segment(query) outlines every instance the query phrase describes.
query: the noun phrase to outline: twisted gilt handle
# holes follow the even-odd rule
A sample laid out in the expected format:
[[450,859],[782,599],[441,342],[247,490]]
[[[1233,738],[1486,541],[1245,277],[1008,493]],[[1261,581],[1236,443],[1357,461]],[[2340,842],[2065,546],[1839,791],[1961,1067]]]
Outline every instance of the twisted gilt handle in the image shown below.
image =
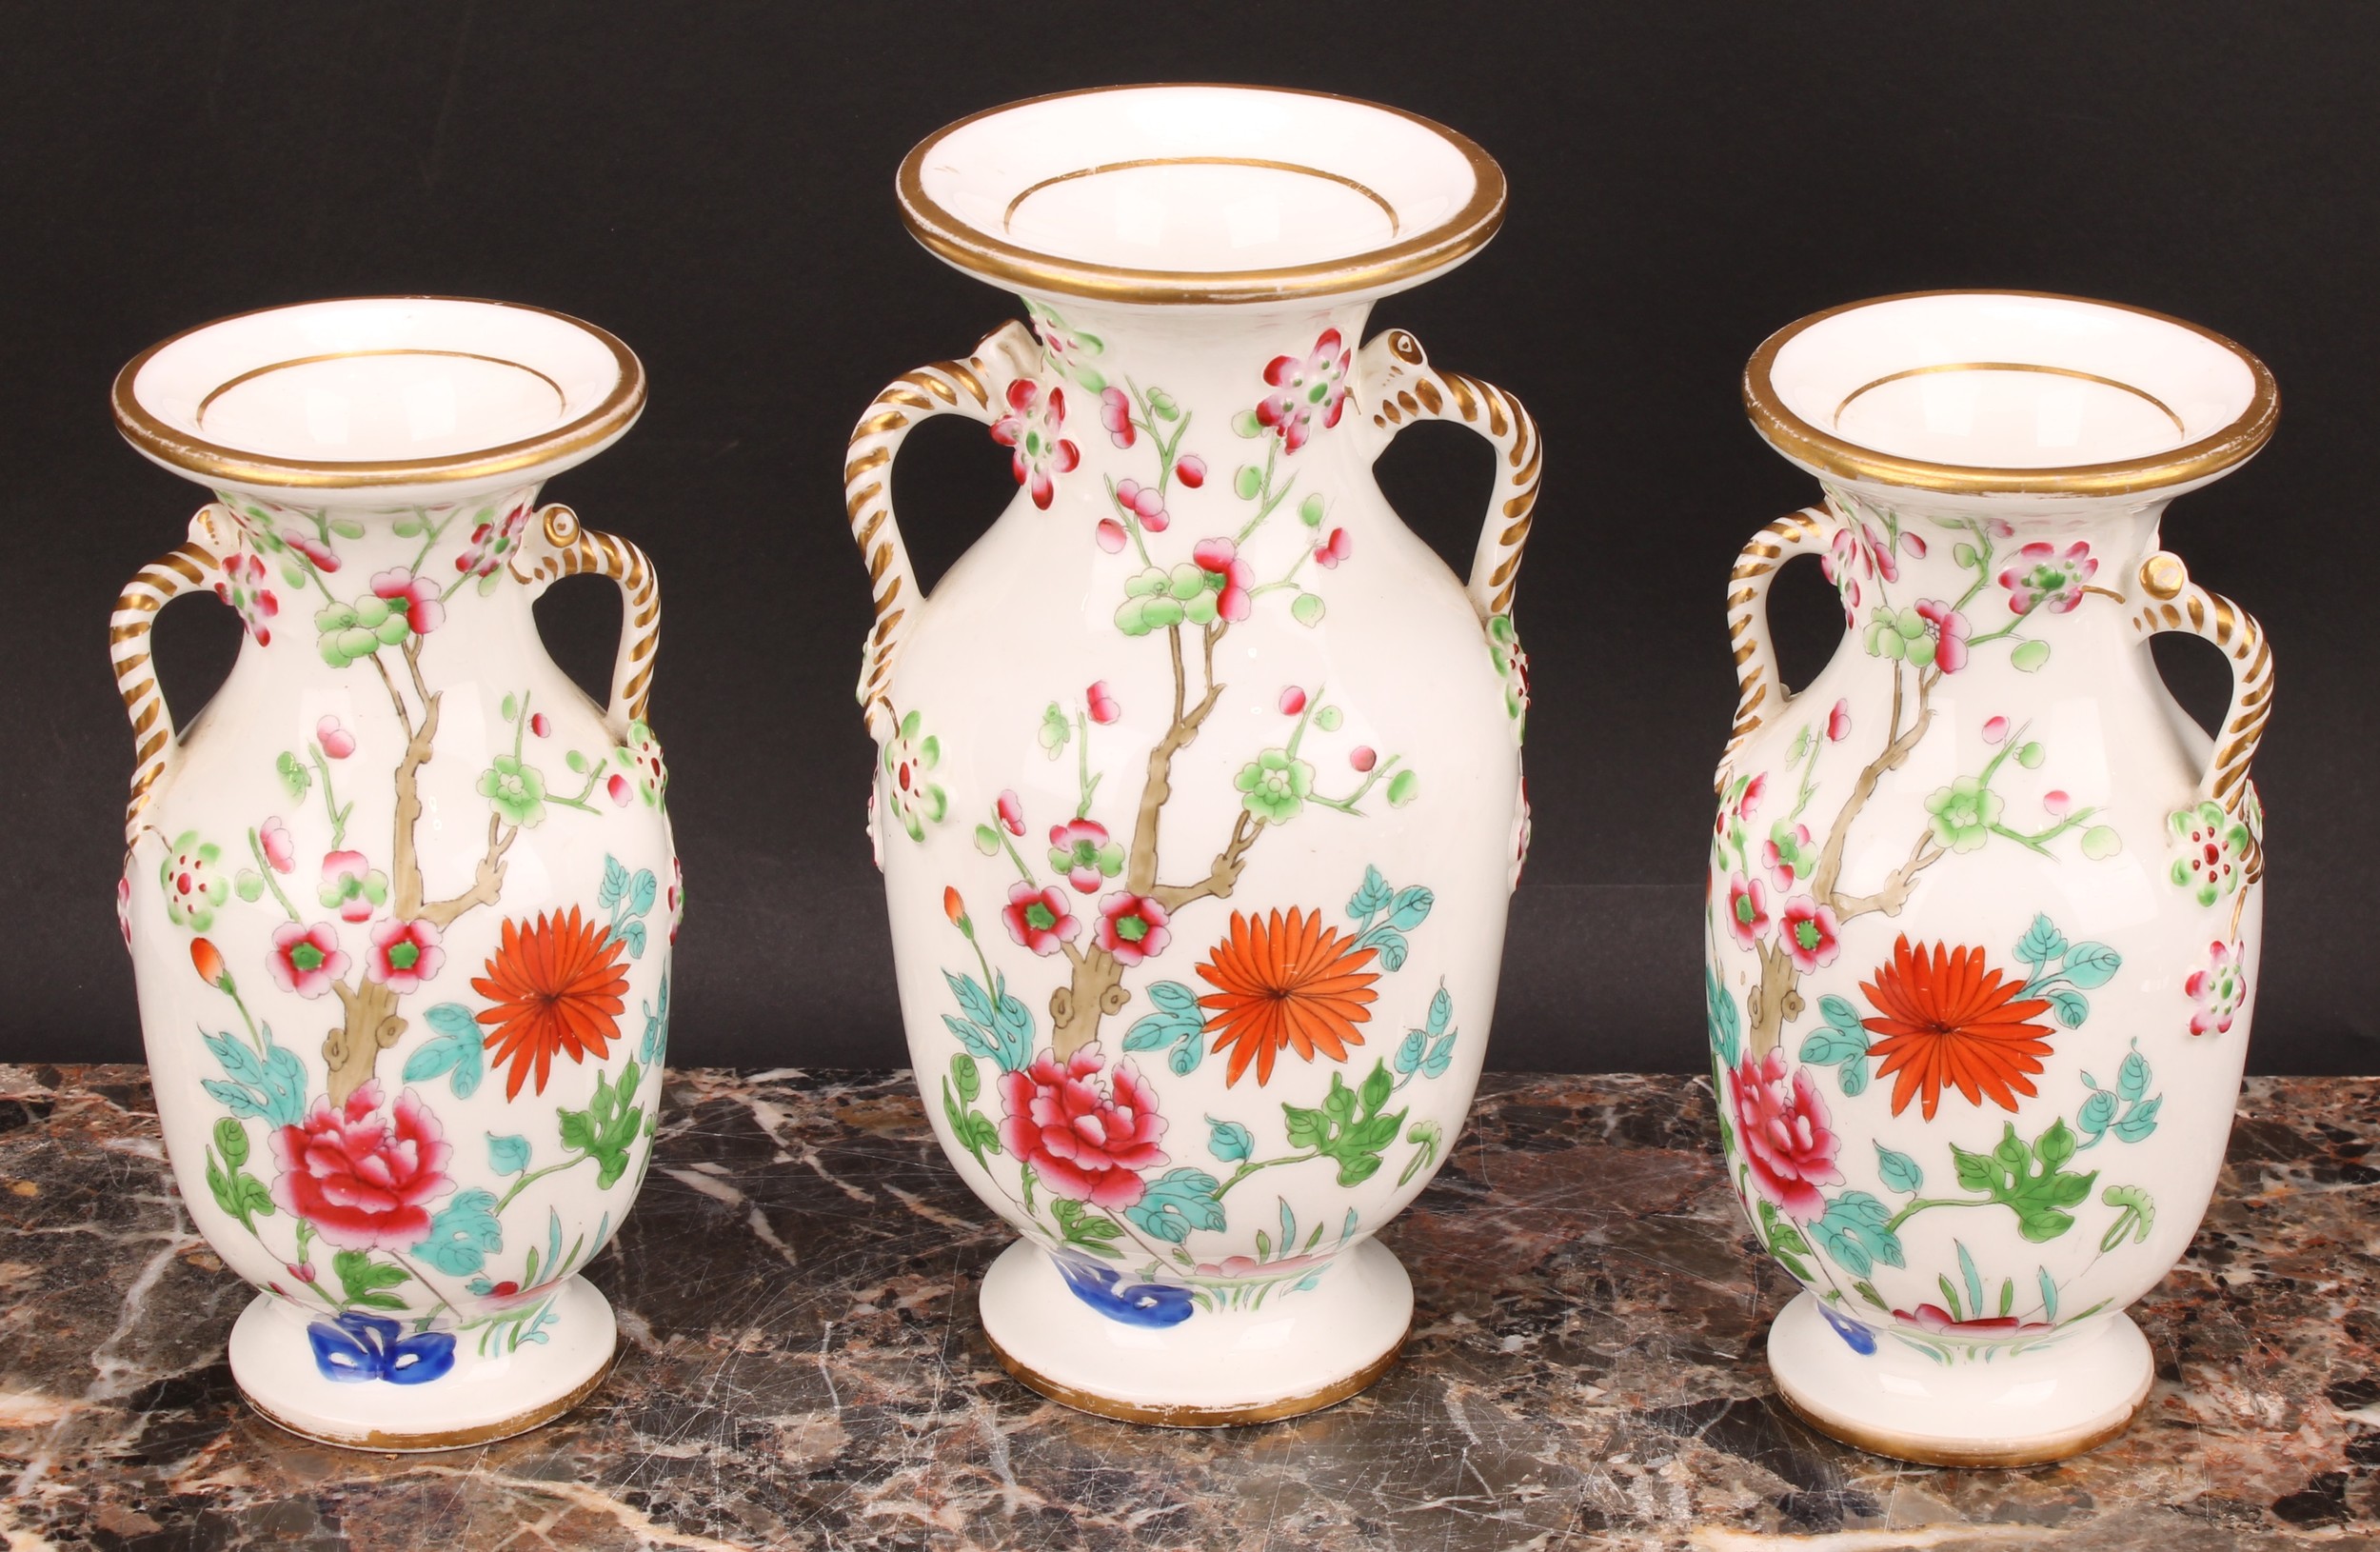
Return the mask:
[[2273,671],[2269,644],[2259,621],[2231,601],[2192,582],[2182,560],[2161,549],[2144,560],[2137,574],[2139,604],[2131,620],[2142,643],[2158,633],[2190,633],[2211,642],[2226,654],[2233,676],[2232,695],[2215,740],[2212,757],[2198,786],[2196,802],[2216,802],[2230,817],[2241,821],[2251,839],[2242,864],[2248,883],[2261,879],[2264,866],[2258,824],[2251,822],[2251,771],[2271,709]]
[[1421,420],[1458,421],[1490,441],[1497,452],[1496,480],[1466,588],[1481,620],[1511,611],[1518,569],[1541,480],[1541,444],[1536,423],[1516,397],[1478,378],[1430,367],[1418,340],[1402,329],[1388,329],[1365,344],[1359,355],[1358,376],[1373,424],[1392,437],[1406,426]]
[[888,692],[890,674],[924,594],[915,575],[893,511],[890,490],[892,463],[907,434],[921,422],[942,414],[959,414],[988,426],[1000,419],[1010,383],[1033,375],[1041,346],[1023,323],[1011,321],[985,337],[968,360],[937,362],[902,374],[878,393],[857,424],[849,440],[844,480],[846,509],[852,533],[870,576],[874,624],[863,644],[862,669],[856,692],[871,735],[880,745],[893,734],[896,721]]
[[1735,755],[1749,738],[1788,705],[1793,697],[1781,678],[1769,627],[1767,600],[1777,572],[1788,561],[1804,554],[1824,554],[1831,542],[1833,521],[1821,507],[1805,507],[1768,524],[1747,543],[1730,575],[1728,601],[1729,636],[1738,683],[1738,705],[1717,777],[1718,786],[1725,787]]
[[532,599],[561,577],[586,573],[613,580],[623,594],[622,632],[604,722],[615,740],[626,741],[630,725],[645,718],[657,648],[660,609],[657,574],[645,552],[625,539],[584,527],[572,508],[555,503],[542,508],[530,541],[513,566],[514,576],[529,587]]
[[233,547],[235,531],[229,513],[218,504],[208,504],[190,519],[188,541],[142,568],[122,589],[109,622],[110,655],[117,683],[136,739],[136,764],[125,819],[128,847],[138,838],[144,812],[171,758],[176,731],[151,660],[149,633],[157,611],[166,604],[189,592],[221,588],[219,555]]

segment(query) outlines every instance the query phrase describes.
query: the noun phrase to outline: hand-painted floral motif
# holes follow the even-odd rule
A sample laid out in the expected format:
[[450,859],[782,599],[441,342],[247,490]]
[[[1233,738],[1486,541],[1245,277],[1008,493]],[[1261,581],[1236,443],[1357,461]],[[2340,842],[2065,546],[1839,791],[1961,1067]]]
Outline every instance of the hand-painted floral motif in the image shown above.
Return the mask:
[[1275,357],[1264,370],[1264,381],[1279,390],[1261,401],[1254,411],[1255,422],[1279,438],[1284,451],[1295,454],[1311,437],[1318,418],[1322,428],[1337,426],[1350,393],[1347,378],[1353,353],[1335,328],[1319,334],[1313,348],[1303,359],[1283,355]]
[[1012,449],[1012,470],[1019,485],[1027,486],[1036,507],[1047,510],[1055,497],[1054,476],[1072,471],[1080,462],[1080,448],[1061,435],[1066,411],[1063,389],[1052,384],[1046,390],[1030,379],[1019,378],[1010,384],[1006,398],[1007,411],[991,428],[993,440]]
[[304,924],[295,921],[282,924],[273,932],[273,952],[267,963],[275,982],[283,989],[311,1000],[326,995],[347,971],[350,957],[340,948],[336,930],[329,923]]
[[342,1383],[384,1382],[407,1385],[431,1383],[452,1370],[456,1339],[450,1332],[427,1331],[406,1335],[400,1322],[347,1309],[329,1321],[313,1322],[308,1328],[309,1341],[319,1371],[327,1378]]
[[517,1097],[534,1066],[534,1093],[543,1094],[555,1054],[567,1054],[573,1062],[607,1058],[627,984],[622,962],[625,941],[592,921],[584,920],[575,905],[565,912],[541,913],[533,922],[504,920],[499,948],[470,986],[494,1005],[475,1015],[479,1024],[491,1026],[486,1040],[491,1066],[507,1067],[506,1099]]
[[2252,843],[2247,826],[2228,814],[2218,803],[2208,801],[2172,814],[2167,825],[2180,850],[2169,872],[2173,883],[2192,892],[2201,905],[2210,905],[2239,889],[2245,878],[2245,858]]
[[261,557],[243,548],[224,558],[214,590],[219,598],[237,611],[245,627],[260,646],[269,645],[271,638],[270,623],[279,613],[281,604],[274,590],[266,586],[270,572]]
[[1147,1189],[1139,1172],[1169,1162],[1158,1144],[1167,1128],[1153,1093],[1129,1061],[1120,1062],[1103,1086],[1099,1080],[1105,1060],[1096,1044],[1079,1049],[1061,1065],[1044,1054],[1022,1069],[1003,1074],[999,1084],[1006,1115],[999,1129],[1002,1146],[1033,1168],[1051,1194],[1105,1207],[1128,1207],[1141,1201]]
[[1086,894],[1098,892],[1103,881],[1121,873],[1124,859],[1123,849],[1112,841],[1105,826],[1094,820],[1075,819],[1050,828],[1048,858],[1051,868],[1064,871],[1070,884],[1077,891]]
[[1235,1085],[1254,1060],[1259,1087],[1270,1081],[1278,1056],[1286,1049],[1311,1064],[1319,1054],[1342,1064],[1349,1059],[1348,1047],[1364,1044],[1359,1025],[1369,1022],[1378,974],[1367,969],[1378,952],[1321,924],[1321,912],[1292,908],[1285,916],[1277,908],[1264,918],[1233,911],[1228,934],[1195,969],[1216,990],[1199,998],[1215,1054],[1230,1051],[1225,1085]]
[[1021,881],[1010,886],[1009,903],[1001,914],[1012,939],[1037,955],[1044,957],[1055,954],[1080,935],[1081,925],[1062,890],[1056,886],[1037,887],[1033,882]]
[[452,1151],[435,1119],[410,1088],[402,1092],[384,1116],[379,1084],[372,1081],[358,1088],[336,1109],[319,1096],[301,1123],[279,1127],[268,1138],[279,1172],[272,1185],[272,1201],[283,1210],[307,1221],[325,1244],[351,1249],[406,1250],[429,1235],[432,1217],[425,1204],[455,1189],[446,1171]]
[[1841,951],[1836,920],[1833,908],[1804,894],[1790,898],[1782,907],[1779,939],[1795,967],[1806,974],[1833,962]]
[[1157,900],[1126,890],[1109,894],[1101,900],[1096,930],[1097,945],[1123,966],[1136,965],[1160,953],[1170,941],[1167,909]]
[[327,853],[323,860],[321,882],[317,893],[323,906],[338,911],[343,920],[353,924],[368,921],[388,897],[388,881],[385,873],[370,866],[368,859],[359,851],[342,849]]
[[922,840],[924,825],[941,823],[947,813],[948,800],[943,788],[927,778],[940,764],[941,747],[937,737],[921,735],[922,714],[913,710],[901,719],[894,735],[883,746],[882,761],[886,777],[885,789],[893,814],[913,841]]
[[1726,906],[1729,928],[1739,944],[1748,948],[1756,947],[1771,925],[1762,881],[1739,871],[1730,876]]
[[177,836],[159,870],[169,921],[201,932],[212,926],[215,912],[230,898],[231,881],[219,870],[220,847],[211,843],[202,843],[193,829]]
[[647,807],[661,807],[666,790],[667,773],[661,748],[650,728],[642,719],[628,725],[624,742],[613,749],[613,758],[633,779],[636,789]]
[[2244,945],[2217,941],[2210,945],[2207,965],[2192,972],[2183,988],[2194,1005],[2188,1025],[2192,1036],[2227,1033],[2246,1000],[2248,988],[2244,965]]
[[2013,613],[2022,616],[2040,609],[2054,613],[2070,612],[2079,604],[2099,565],[2087,542],[2075,541],[2062,547],[2047,542],[2030,542],[2019,548],[2015,562],[1998,575],[1998,585],[2009,592],[2008,607]]
[[1771,1050],[1761,1059],[1745,1058],[1731,1085],[1735,1107],[1735,1135],[1740,1139],[1755,1186],[1790,1218],[1804,1222],[1821,1217],[1827,1205],[1817,1187],[1843,1184],[1844,1176],[1835,1162],[1840,1146],[1823,1103],[1805,1067],[1789,1072],[1781,1050]]
[[1973,1105],[1989,1100],[2013,1113],[2018,1097],[2037,1093],[2030,1079],[2043,1070],[2040,1058],[2050,1054],[2048,1025],[2032,1022],[2052,1009],[2048,1000],[2022,996],[2026,984],[1986,967],[1983,949],[1934,945],[1930,955],[1903,935],[1897,938],[1892,958],[1860,986],[1879,1014],[1862,1021],[1869,1032],[1881,1036],[1870,1053],[1879,1060],[1877,1077],[1895,1077],[1892,1108],[1897,1116],[1914,1097],[1922,1095],[1922,1115],[1930,1121],[1935,1115],[1943,1087],[1952,1085]]
[[439,972],[445,958],[437,926],[423,919],[405,921],[391,918],[376,924],[369,929],[370,946],[366,955],[365,973],[368,980],[384,984],[399,994],[414,992]]
[[1530,701],[1528,657],[1521,647],[1512,616],[1508,612],[1490,616],[1486,624],[1486,633],[1492,664],[1503,683],[1506,710],[1514,722],[1516,738],[1521,738]]

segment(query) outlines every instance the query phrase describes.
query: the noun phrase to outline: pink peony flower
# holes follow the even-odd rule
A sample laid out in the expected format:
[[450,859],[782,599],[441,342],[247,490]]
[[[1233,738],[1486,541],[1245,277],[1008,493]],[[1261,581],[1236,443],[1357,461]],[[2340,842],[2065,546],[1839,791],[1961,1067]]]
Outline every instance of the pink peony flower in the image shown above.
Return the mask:
[[258,836],[260,848],[273,870],[285,875],[291,873],[294,866],[295,842],[288,828],[279,817],[270,817],[259,827]]
[[1123,966],[1135,965],[1160,953],[1170,941],[1165,908],[1154,899],[1126,890],[1111,893],[1101,902],[1101,916],[1094,932],[1099,946],[1113,955]]
[[1222,586],[1217,601],[1217,612],[1221,619],[1232,622],[1245,621],[1251,612],[1251,589],[1254,585],[1253,571],[1247,562],[1238,557],[1235,541],[1222,538],[1212,538],[1200,542],[1194,547],[1193,558],[1204,572],[1222,579]]
[[1780,915],[1780,938],[1795,966],[1805,974],[1835,961],[1840,950],[1837,920],[1832,907],[1818,903],[1810,895],[1797,895],[1786,901]]
[[402,921],[391,919],[375,925],[369,931],[370,945],[364,968],[367,980],[385,985],[400,995],[419,990],[424,982],[435,977],[444,960],[439,929],[427,920]]
[[326,757],[335,760],[345,759],[353,753],[357,746],[354,734],[344,727],[336,716],[325,715],[317,724],[315,738]]
[[1175,465],[1175,477],[1185,488],[1194,489],[1201,487],[1206,476],[1206,467],[1202,458],[1195,454],[1182,456]]
[[1091,721],[1101,726],[1112,725],[1121,718],[1121,706],[1110,690],[1106,680],[1093,682],[1086,689],[1087,711]]
[[280,1171],[270,1189],[275,1204],[295,1217],[308,1221],[325,1243],[341,1248],[403,1250],[418,1244],[429,1235],[431,1219],[424,1204],[453,1189],[453,1182],[443,1172],[452,1153],[435,1118],[409,1088],[399,1095],[387,1119],[382,1119],[379,1084],[374,1081],[360,1085],[335,1112],[325,1096],[318,1096],[301,1124],[281,1126],[269,1135],[269,1145]]
[[1733,1074],[1731,1084],[1737,1134],[1753,1183],[1766,1199],[1792,1219],[1806,1223],[1823,1215],[1826,1204],[1817,1186],[1842,1184],[1844,1177],[1835,1163],[1840,1139],[1830,1129],[1827,1110],[1806,1069],[1795,1068],[1789,1084],[1783,1051],[1772,1048],[1758,1063],[1748,1054]]
[[1079,935],[1081,926],[1064,893],[1055,885],[1040,888],[1021,879],[1009,888],[1009,904],[1002,909],[1002,917],[1014,942],[1043,957],[1058,953],[1062,945]]
[[437,585],[404,568],[398,567],[377,572],[371,579],[372,592],[394,605],[402,604],[408,626],[418,635],[430,633],[444,622],[445,609]]
[[1741,946],[1752,949],[1770,925],[1763,884],[1757,879],[1747,879],[1744,873],[1738,871],[1731,874],[1728,899],[1727,923],[1730,930]]
[[1021,800],[1013,790],[1002,790],[996,801],[996,809],[1002,825],[1013,837],[1024,835],[1025,826]]
[[1128,1207],[1141,1201],[1146,1189],[1137,1171],[1167,1164],[1169,1157],[1157,1145],[1168,1124],[1157,1112],[1156,1096],[1129,1060],[1120,1062],[1104,1087],[1097,1082],[1104,1058],[1095,1042],[1078,1049],[1061,1068],[1048,1053],[1037,1057],[1027,1067],[1002,1075],[999,1082],[1005,1115],[999,1128],[1002,1149],[1030,1165],[1052,1196],[1110,1208]]
[[274,929],[273,949],[268,964],[278,986],[308,999],[320,998],[331,989],[333,982],[345,974],[350,959],[339,946],[335,929],[329,923],[318,923],[309,926],[291,921]]

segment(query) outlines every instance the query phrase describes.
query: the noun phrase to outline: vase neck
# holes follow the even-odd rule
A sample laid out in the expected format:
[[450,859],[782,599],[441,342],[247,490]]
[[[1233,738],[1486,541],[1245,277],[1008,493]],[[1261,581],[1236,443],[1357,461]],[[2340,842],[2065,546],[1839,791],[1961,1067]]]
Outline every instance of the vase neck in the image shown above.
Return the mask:
[[527,612],[527,593],[508,573],[530,528],[538,487],[530,485],[447,505],[388,507],[365,501],[331,500],[316,505],[277,502],[248,492],[220,491],[216,496],[229,514],[229,543],[221,547],[217,594],[239,612],[250,639],[244,649],[272,662],[322,662],[338,668],[464,619],[487,624]]

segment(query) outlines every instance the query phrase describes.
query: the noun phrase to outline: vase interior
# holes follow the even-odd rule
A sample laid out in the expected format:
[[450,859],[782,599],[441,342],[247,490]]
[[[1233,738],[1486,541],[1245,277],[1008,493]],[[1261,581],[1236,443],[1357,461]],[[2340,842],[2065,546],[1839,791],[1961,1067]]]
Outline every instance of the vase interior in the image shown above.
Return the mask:
[[337,300],[266,309],[200,326],[159,346],[126,368],[116,389],[119,425],[145,453],[185,472],[267,484],[368,483],[432,478],[510,453],[540,459],[581,444],[589,454],[632,421],[643,398],[643,373],[626,348],[601,328],[543,309],[463,299],[395,297]]
[[1080,294],[1159,277],[1248,284],[1247,299],[1299,289],[1347,289],[1378,278],[1376,268],[1414,259],[1423,273],[1444,269],[1487,239],[1502,212],[1503,180],[1493,160],[1455,131],[1398,109],[1324,94],[1245,87],[1199,85],[1136,87],[1068,93],[1007,106],[947,127],[913,149],[902,171],[901,193],[912,228],[948,260],[994,279],[1014,279],[1002,262],[1021,263],[1046,284],[1052,271],[1073,277],[1054,289]]
[[2271,421],[2271,378],[2251,355],[2219,336],[2160,314],[2083,299],[2013,292],[1940,292],[1879,299],[1817,315],[1787,329],[1755,358],[1746,388],[1754,402],[1858,453],[1927,467],[2028,473],[2156,463],[2201,445],[2236,442],[2243,428]]

